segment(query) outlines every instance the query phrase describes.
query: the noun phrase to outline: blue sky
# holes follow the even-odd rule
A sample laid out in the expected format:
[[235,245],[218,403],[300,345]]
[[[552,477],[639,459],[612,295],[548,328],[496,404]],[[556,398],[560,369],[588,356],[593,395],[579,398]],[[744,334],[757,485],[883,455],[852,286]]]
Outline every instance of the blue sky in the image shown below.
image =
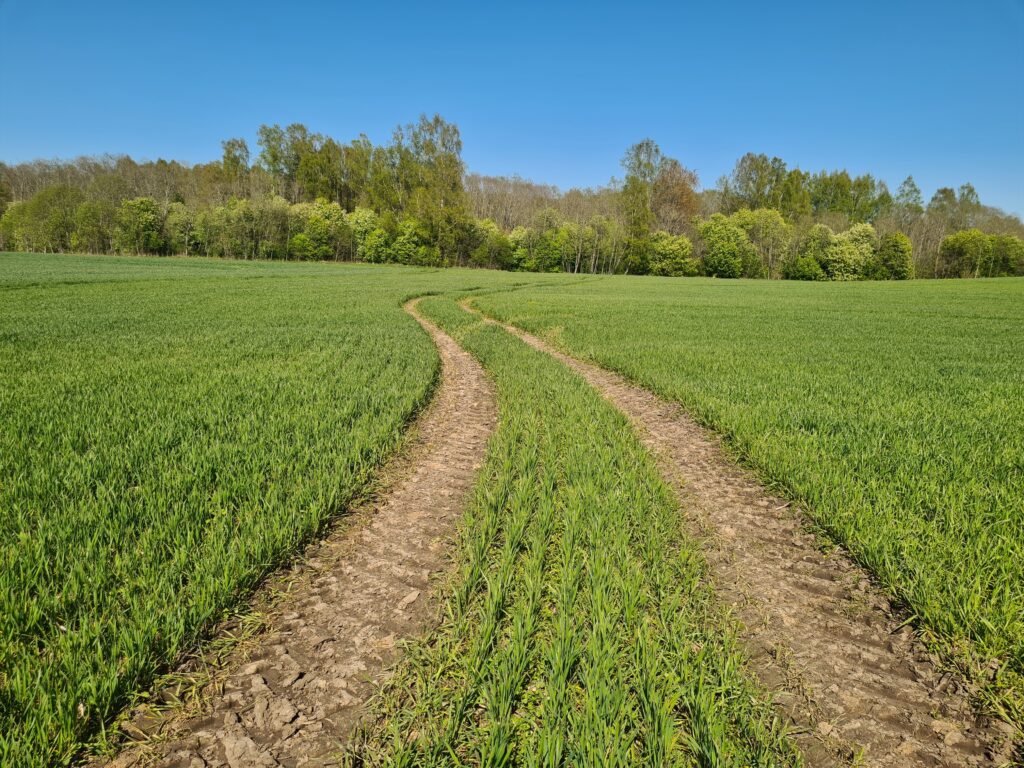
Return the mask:
[[395,125],[435,111],[461,126],[467,166],[484,174],[517,174],[563,187],[602,184],[619,172],[618,160],[628,145],[648,135],[711,185],[746,151],[766,152],[808,170],[842,167],[879,176],[894,186],[912,172],[928,197],[939,186],[973,182],[984,201],[1024,215],[1024,1],[824,3],[706,2],[604,4],[583,2],[494,4],[301,2],[55,2],[0,0],[0,161],[109,152],[199,162],[219,157],[221,139],[243,135],[254,149],[258,124],[300,122],[345,141],[364,131],[375,141],[385,141]]

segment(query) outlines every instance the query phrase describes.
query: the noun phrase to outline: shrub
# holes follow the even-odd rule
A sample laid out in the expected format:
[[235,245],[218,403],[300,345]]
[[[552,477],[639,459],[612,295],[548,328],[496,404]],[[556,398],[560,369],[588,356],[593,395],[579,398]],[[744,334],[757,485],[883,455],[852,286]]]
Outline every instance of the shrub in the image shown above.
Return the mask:
[[913,277],[914,267],[912,256],[912,243],[906,235],[900,232],[893,232],[882,237],[877,252],[869,264],[866,276],[871,279],[884,280],[905,280]]
[[304,233],[299,233],[290,238],[288,251],[290,258],[300,260],[311,260],[315,258],[316,247],[310,237]]
[[1014,275],[1024,274],[1024,241],[1014,235],[994,235],[990,237],[991,247],[991,276]]
[[862,251],[853,243],[848,240],[837,238],[826,250],[821,266],[828,280],[843,281],[860,279],[863,274],[865,264]]
[[361,248],[363,260],[373,263],[383,263],[388,260],[391,241],[390,235],[385,229],[378,227],[369,232],[363,241]]
[[698,230],[702,243],[704,272],[710,276],[726,278],[738,278],[743,274],[745,265],[752,260],[758,260],[757,255],[745,232],[722,214],[714,214],[712,217],[698,224]]
[[792,226],[785,221],[779,211],[771,208],[760,208],[753,210],[744,208],[731,215],[730,220],[745,231],[757,254],[760,264],[756,267],[748,263],[744,271],[746,276],[763,276],[774,277],[778,276],[783,256],[789,248],[792,240]]
[[14,251],[27,250],[22,240],[22,232],[24,228],[26,218],[25,203],[21,202],[16,202],[9,205],[0,219],[0,250]]
[[829,246],[825,248],[823,256],[819,262],[828,279],[841,281],[862,279],[867,273],[869,266],[874,259],[877,237],[875,230],[870,224],[857,224],[846,231],[835,236]]
[[835,236],[831,229],[823,224],[815,224],[802,237],[797,248],[797,256],[814,258],[820,264],[823,260],[828,247],[833,243]]
[[985,273],[992,255],[992,240],[978,229],[969,229],[957,232],[944,238],[940,246],[941,271],[943,276],[975,277]]
[[163,229],[164,224],[163,215],[156,201],[148,197],[141,197],[124,201],[118,209],[114,234],[114,246],[119,252],[137,254],[160,254],[166,252],[166,240]]
[[809,256],[798,256],[786,263],[783,268],[783,279],[810,281],[818,281],[827,279],[826,275],[816,258]]
[[8,222],[4,239],[13,241],[18,249],[46,252],[71,251],[73,234],[75,230],[75,214],[84,197],[81,191],[67,186],[59,185],[43,189],[23,204],[16,203],[11,205],[4,217]]
[[649,274],[665,276],[693,276],[699,272],[699,265],[691,256],[693,248],[691,241],[684,235],[674,236],[665,232],[655,232],[650,241]]

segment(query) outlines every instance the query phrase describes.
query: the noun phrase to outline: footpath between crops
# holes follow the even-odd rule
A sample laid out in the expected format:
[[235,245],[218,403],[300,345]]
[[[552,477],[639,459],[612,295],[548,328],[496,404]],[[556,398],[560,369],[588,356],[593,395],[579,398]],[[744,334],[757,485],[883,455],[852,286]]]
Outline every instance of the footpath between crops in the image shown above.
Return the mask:
[[[730,458],[717,438],[675,405],[607,370],[572,357],[521,329],[484,317],[575,370],[631,419],[645,444],[657,457],[665,476],[677,494],[695,534],[703,539],[716,593],[741,624],[740,633],[754,673],[771,693],[808,765],[935,766],[997,766],[1011,763],[1014,731],[1010,725],[974,714],[964,683],[941,669],[864,570],[837,551],[824,551],[798,510],[765,489],[755,476]],[[469,297],[461,305],[481,317]]]
[[341,749],[388,668],[398,656],[400,641],[418,634],[438,622],[438,608],[432,594],[432,580],[448,563],[447,546],[484,458],[488,439],[496,426],[497,410],[493,387],[480,365],[446,334],[418,314],[414,299],[405,308],[432,336],[442,360],[441,378],[433,401],[415,424],[409,446],[384,471],[384,488],[377,498],[349,516],[351,523],[308,551],[300,564],[268,586],[287,593],[271,611],[259,636],[237,645],[190,698],[191,707],[144,707],[123,727],[132,741],[107,768],[158,765],[179,768],[310,766],[335,765]]

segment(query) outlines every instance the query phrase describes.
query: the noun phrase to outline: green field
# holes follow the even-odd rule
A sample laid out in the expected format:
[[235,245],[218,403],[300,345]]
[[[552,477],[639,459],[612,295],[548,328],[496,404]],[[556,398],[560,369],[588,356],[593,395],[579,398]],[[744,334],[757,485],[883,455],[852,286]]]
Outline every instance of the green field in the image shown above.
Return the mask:
[[128,700],[258,582],[359,494],[385,456],[394,450],[409,419],[430,395],[440,365],[431,341],[400,307],[407,295],[466,277],[430,271],[213,262],[4,254],[0,263],[0,765],[27,766],[65,760]]
[[788,764],[797,758],[743,669],[743,656],[704,579],[705,564],[649,455],[621,415],[568,369],[459,308],[454,299],[473,291],[477,306],[673,399],[714,430],[777,491],[800,502],[824,534],[843,545],[907,606],[936,647],[981,679],[983,701],[1020,725],[1024,709],[1024,281],[1007,280],[825,284],[523,274],[372,266],[0,253],[0,765],[67,764],[121,709],[364,491],[434,389],[440,360],[429,338],[401,308],[406,298],[431,292],[421,309],[482,362],[497,387],[501,419],[460,531],[456,571],[442,593],[448,616],[439,631],[413,644],[377,707],[361,756],[369,764],[423,764],[511,758],[530,764],[651,764]]
[[424,300],[422,309],[479,359],[495,378],[499,390],[500,424],[473,503],[462,526],[459,570],[451,586],[444,627],[411,650],[379,707],[378,724],[359,756],[365,765],[608,766],[659,765],[772,766],[795,765],[798,759],[762,698],[743,677],[743,660],[728,626],[715,608],[698,549],[683,534],[679,513],[655,466],[621,414],[565,366],[461,309],[451,297]]
[[603,365],[674,401],[725,436],[738,455],[755,467],[768,483],[804,505],[815,522],[863,562],[892,593],[904,601],[941,647],[952,649],[969,670],[986,666],[986,694],[1017,723],[1024,721],[1024,362],[1024,281],[1004,280],[816,285],[637,278],[599,278],[576,284],[497,294],[475,301],[487,313],[542,335],[570,352]]

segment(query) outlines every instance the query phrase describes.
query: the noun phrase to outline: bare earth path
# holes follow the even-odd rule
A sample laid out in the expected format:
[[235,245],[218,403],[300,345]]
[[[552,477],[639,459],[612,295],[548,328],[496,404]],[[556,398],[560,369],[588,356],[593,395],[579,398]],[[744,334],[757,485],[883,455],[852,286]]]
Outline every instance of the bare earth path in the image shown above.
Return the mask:
[[505,324],[506,329],[577,371],[633,421],[646,445],[656,454],[686,509],[693,512],[703,537],[717,593],[741,622],[741,637],[762,684],[771,689],[783,714],[791,723],[807,763],[812,766],[842,765],[857,761],[869,766],[977,766],[1009,763],[1011,727],[975,717],[955,681],[940,674],[911,631],[901,625],[885,596],[868,581],[864,571],[839,553],[822,553],[799,515],[726,455],[717,439],[679,408],[616,374],[568,356],[537,337]]
[[434,400],[419,421],[412,447],[385,474],[399,477],[379,502],[356,514],[356,522],[314,548],[291,583],[288,596],[252,651],[237,651],[199,697],[203,711],[185,718],[180,714],[136,723],[145,734],[145,743],[122,752],[110,766],[155,765],[195,768],[227,766],[234,768],[332,765],[384,672],[396,657],[396,641],[418,634],[437,617],[430,598],[430,576],[445,567],[446,546],[484,456],[497,414],[493,390],[480,365],[448,336],[418,315],[412,301],[406,308],[432,336],[442,357],[442,378]]

